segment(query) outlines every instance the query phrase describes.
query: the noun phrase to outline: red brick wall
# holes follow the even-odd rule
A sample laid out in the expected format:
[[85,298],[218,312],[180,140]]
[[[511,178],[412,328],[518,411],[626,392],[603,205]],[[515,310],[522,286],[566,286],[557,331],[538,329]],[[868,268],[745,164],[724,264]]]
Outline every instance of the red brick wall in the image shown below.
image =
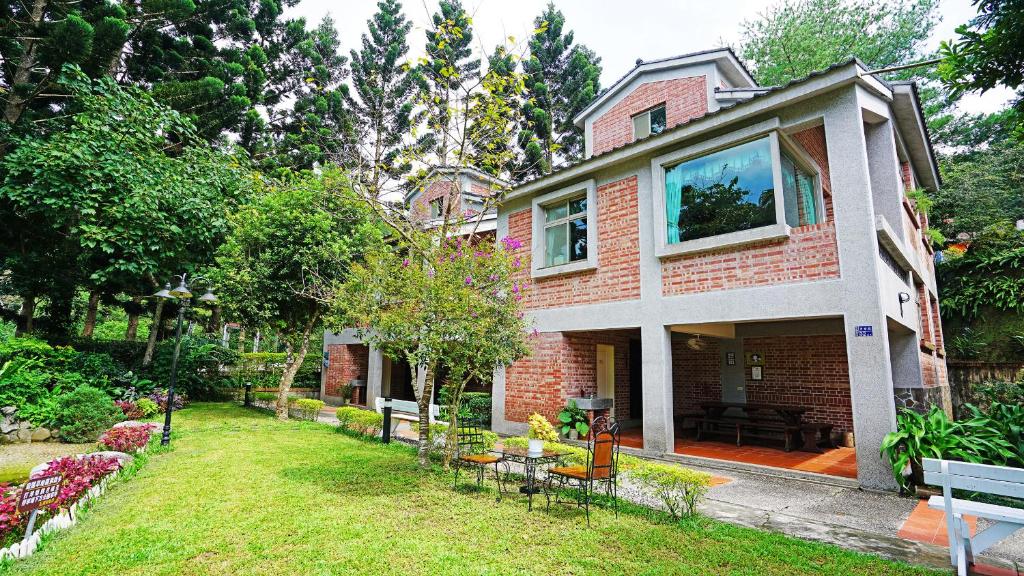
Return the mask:
[[645,83],[627,95],[604,114],[593,122],[592,153],[595,156],[633,141],[633,130],[632,117],[660,104],[665,104],[667,128],[673,127],[705,114],[708,108],[708,100],[705,76],[700,76]]
[[453,180],[454,176],[446,176],[427,185],[423,192],[414,200],[410,209],[411,217],[419,219],[425,219],[430,217],[430,212],[429,203],[438,198],[447,197],[447,205],[453,206],[453,209],[458,210],[460,201],[459,186],[457,181]]
[[[598,269],[535,279],[524,297],[524,306],[527,310],[636,299],[640,297],[639,234],[637,177],[634,176],[601,186],[597,188]],[[520,254],[527,262],[532,241],[532,209],[525,209],[509,215],[509,235],[521,240],[523,244]],[[529,265],[525,263],[521,279],[528,280]]]
[[481,183],[475,182],[471,182],[471,193],[481,196],[489,196],[493,190],[488,185]]
[[596,344],[609,344],[615,347],[615,370],[616,416],[619,420],[630,418],[629,405],[629,338],[640,335],[635,331],[596,331],[583,333],[541,333],[533,339],[531,355],[516,362],[506,369],[505,416],[508,421],[525,422],[530,413],[539,412],[554,423],[558,413],[566,404],[568,398],[584,396],[596,393]]
[[790,336],[744,339],[744,352],[761,352],[764,356],[763,381],[750,381],[750,369],[746,368],[746,400],[751,403],[767,403],[808,406],[812,408],[803,418],[808,421],[830,423],[843,430],[853,431],[849,375],[844,335],[818,335],[814,336]]
[[338,396],[340,387],[355,379],[367,379],[369,352],[367,345],[357,344],[344,345],[340,344],[334,344],[327,347],[329,355],[329,364],[326,370],[324,389],[324,394],[330,396]]
[[920,358],[922,374],[922,383],[924,388],[931,388],[939,385],[939,381],[937,372],[935,358],[931,353],[922,350],[920,353]]
[[662,260],[662,293],[666,296],[769,285],[796,283],[838,278],[840,274],[834,224],[829,223],[793,228],[789,238],[779,241],[679,256]]
[[703,350],[693,350],[687,343],[691,336],[681,334],[672,336],[672,365],[674,414],[699,410],[701,401],[720,401],[722,397],[721,364],[718,342],[712,338],[701,338],[707,347]]

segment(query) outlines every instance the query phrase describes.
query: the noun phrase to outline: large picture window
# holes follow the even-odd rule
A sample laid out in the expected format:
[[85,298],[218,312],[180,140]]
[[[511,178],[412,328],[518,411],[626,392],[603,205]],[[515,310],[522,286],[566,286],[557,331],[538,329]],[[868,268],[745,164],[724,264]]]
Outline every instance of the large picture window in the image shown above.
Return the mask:
[[775,191],[771,140],[768,136],[683,162],[665,170],[665,199],[667,238],[669,244],[709,237],[776,224]]
[[545,267],[556,266],[587,259],[587,199],[585,195],[544,206]]

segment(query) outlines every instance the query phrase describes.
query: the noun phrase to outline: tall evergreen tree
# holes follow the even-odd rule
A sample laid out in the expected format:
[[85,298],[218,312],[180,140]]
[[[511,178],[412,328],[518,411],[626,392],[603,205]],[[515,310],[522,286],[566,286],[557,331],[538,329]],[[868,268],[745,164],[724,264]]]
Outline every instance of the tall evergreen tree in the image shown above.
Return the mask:
[[472,21],[459,0],[440,0],[439,11],[432,15],[432,27],[427,30],[426,61],[422,68],[425,81],[423,99],[426,106],[428,131],[420,144],[433,149],[439,165],[448,164],[451,155],[460,151],[451,149],[453,143],[462,140],[458,137],[466,128],[466,111],[470,94],[478,86],[480,77],[480,60],[472,57]]
[[368,22],[368,33],[362,36],[362,49],[351,51],[351,89],[343,92],[352,116],[353,134],[345,150],[347,157],[344,162],[358,165],[359,185],[374,196],[379,196],[389,182],[397,180],[411,169],[408,161],[402,158],[403,138],[412,128],[412,116],[418,89],[418,71],[410,68],[404,59],[408,51],[407,38],[412,26],[403,13],[399,0],[381,0],[378,4],[378,11]]
[[528,77],[526,85],[527,95],[524,107],[527,129],[520,133],[518,141],[524,156],[524,175],[540,175],[549,173],[559,158],[569,162],[580,159],[583,151],[583,134],[572,122],[573,117],[589,103],[599,90],[600,60],[593,51],[582,45],[573,46],[575,33],[565,30],[565,17],[553,4],[549,3],[544,12],[533,21],[536,31],[529,44],[530,55],[523,68]]

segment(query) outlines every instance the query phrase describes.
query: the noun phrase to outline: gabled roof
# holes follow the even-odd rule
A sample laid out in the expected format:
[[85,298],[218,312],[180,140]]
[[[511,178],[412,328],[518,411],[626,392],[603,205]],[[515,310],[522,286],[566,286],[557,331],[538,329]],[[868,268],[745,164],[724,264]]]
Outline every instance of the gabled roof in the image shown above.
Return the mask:
[[[463,174],[467,174],[472,176],[477,179],[506,188],[512,185],[509,182],[470,166],[461,166],[443,165],[431,169],[423,181],[428,184],[433,182],[434,176],[459,176]],[[408,201],[414,196],[420,192],[421,188],[414,188],[405,193],[405,200]],[[468,191],[462,191],[465,193],[471,193]]]
[[723,72],[730,81],[741,87],[758,87],[752,75],[742,62],[731,49],[726,47],[706,50],[646,62],[639,59],[634,67],[599,95],[574,117],[573,121],[577,126],[582,127],[584,119],[627,86],[636,77],[646,73],[686,66],[713,61],[722,65]]
[[[675,141],[689,138],[692,134],[714,129],[764,111],[763,102],[771,108],[790,104],[792,98],[806,97],[799,94],[780,96],[780,94],[792,90],[800,92],[802,86],[808,85],[808,89],[815,89],[814,80],[835,75],[835,79],[817,93],[841,83],[855,81],[875,86],[892,94],[900,85],[893,86],[872,74],[863,74],[871,69],[856,58],[851,58],[819,71],[814,71],[803,77],[794,79],[782,86],[768,87],[748,98],[723,105],[718,109],[653,135],[630,142],[573,164],[560,167],[549,174],[524,181],[515,186],[507,198],[512,198],[533,192],[540,188],[557,185],[563,181],[633,157],[653,150],[672,145]],[[933,170],[935,165],[934,157],[920,156],[915,161],[930,161]],[[923,118],[920,114],[920,104],[916,101],[916,110],[923,126]],[[928,139],[927,128],[923,127],[921,133]],[[777,96],[784,99],[776,103],[771,100]],[[550,184],[542,181],[550,180]]]

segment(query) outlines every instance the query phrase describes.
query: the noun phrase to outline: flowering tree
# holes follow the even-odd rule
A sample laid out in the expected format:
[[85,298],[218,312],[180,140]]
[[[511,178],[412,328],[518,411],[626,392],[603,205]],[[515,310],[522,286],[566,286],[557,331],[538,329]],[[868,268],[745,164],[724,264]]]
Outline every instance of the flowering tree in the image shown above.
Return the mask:
[[[524,264],[512,253],[522,245],[515,239],[505,238],[500,243],[472,242],[459,237],[451,238],[429,251],[430,259],[423,259],[423,245],[415,246],[402,242],[370,255],[365,263],[353,266],[346,285],[337,298],[334,318],[339,326],[356,326],[362,338],[392,358],[402,358],[412,367],[418,367],[418,378],[415,387],[421,422],[429,422],[428,410],[433,393],[433,377],[443,366],[447,383],[457,397],[471,379],[490,380],[496,366],[509,364],[527,353],[527,326],[519,306],[525,287],[516,280],[517,270]],[[419,452],[421,465],[428,465],[428,426],[419,426],[420,441]],[[435,238],[432,233],[420,233],[410,239],[428,242]]]

